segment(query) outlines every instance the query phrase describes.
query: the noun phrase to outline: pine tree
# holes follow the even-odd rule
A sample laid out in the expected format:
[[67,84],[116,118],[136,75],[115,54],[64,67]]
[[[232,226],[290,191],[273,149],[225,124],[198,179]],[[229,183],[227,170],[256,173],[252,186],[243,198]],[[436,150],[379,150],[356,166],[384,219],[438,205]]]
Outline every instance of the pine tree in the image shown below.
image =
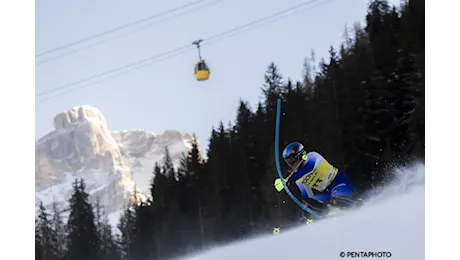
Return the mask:
[[41,250],[40,255],[41,259],[51,260],[55,260],[59,259],[59,251],[57,247],[57,239],[55,231],[53,229],[53,224],[51,220],[52,219],[47,211],[44,206],[42,202],[40,202],[39,207],[38,216],[38,220],[36,234],[36,239],[40,240],[35,242],[38,243]]
[[126,208],[120,219],[118,226],[117,226],[121,234],[119,241],[121,252],[121,258],[124,260],[132,260],[135,246],[134,245],[137,231],[135,223],[136,221],[136,217],[134,209],[134,205],[130,204]]
[[109,223],[107,215],[104,215],[102,223],[102,227],[100,236],[101,236],[102,243],[103,247],[101,259],[104,260],[122,260],[121,255],[120,248],[114,235],[112,230],[112,226]]
[[251,184],[249,180],[249,156],[245,148],[244,140],[239,139],[239,137],[243,137],[242,133],[238,130],[244,130],[244,128],[240,128],[236,125],[234,129],[229,129],[230,146],[229,155],[229,159],[226,160],[231,166],[229,175],[227,179],[229,183],[228,198],[228,204],[232,205],[227,215],[232,222],[232,226],[233,226],[229,235],[235,239],[244,235],[250,231],[251,217]]
[[188,155],[181,158],[181,163],[178,169],[179,174],[179,178],[175,186],[178,205],[180,213],[179,216],[175,216],[176,220],[177,235],[181,238],[176,245],[180,248],[176,253],[182,252],[194,246],[198,248],[200,243],[204,240],[199,231],[200,230],[199,213],[199,199],[198,194],[193,188],[200,186],[195,183],[196,175],[191,173],[193,170],[189,169]]
[[144,260],[154,259],[156,256],[156,242],[154,239],[154,233],[155,235],[153,217],[151,205],[147,202],[142,202],[134,207],[135,217],[136,215],[134,224],[135,228],[135,234],[133,242],[133,251],[132,253],[133,259]]
[[112,228],[109,224],[107,215],[104,211],[99,199],[97,199],[95,207],[95,221],[98,234],[100,241],[100,246],[99,251],[101,260],[117,260],[121,259],[121,257],[118,246],[115,241],[115,239],[112,233]]
[[95,260],[100,259],[100,240],[94,217],[93,208],[89,201],[89,196],[85,189],[86,189],[83,179],[79,181],[75,180],[73,184],[73,194],[69,200],[70,212],[67,225],[68,231],[68,247],[67,256],[69,260],[77,260],[82,259]]
[[164,212],[167,207],[166,188],[167,190],[168,181],[167,177],[163,175],[161,167],[158,163],[155,164],[153,172],[153,177],[151,182],[151,186],[150,190],[152,199],[152,216],[153,228],[154,230],[152,234],[156,249],[156,256],[159,258],[163,257],[166,253],[163,249],[164,242],[162,239],[162,234],[167,232],[165,228],[164,224],[167,220]]
[[163,165],[162,167],[163,175],[167,177],[167,178],[171,177],[171,179],[175,179],[176,177],[176,172],[175,172],[173,164],[168,147],[166,146],[164,150],[165,155],[162,164]]
[[281,97],[282,91],[283,82],[283,78],[277,67],[273,62],[268,67],[268,68],[265,74],[265,83],[262,89],[263,97],[263,103],[265,111],[267,115],[267,129],[271,129],[274,125],[274,120],[276,112],[277,103],[277,99]]
[[188,232],[183,236],[194,239],[186,239],[185,244],[189,247],[200,248],[201,246],[210,242],[206,240],[206,236],[211,237],[216,228],[214,224],[215,218],[215,206],[213,203],[213,176],[205,173],[204,163],[196,136],[193,133],[192,142],[192,146],[188,154],[183,160],[180,170],[184,173],[178,184],[178,198],[182,212],[182,217],[186,219],[184,222],[189,228],[184,227]]
[[203,186],[203,191],[200,195],[206,203],[206,210],[203,211],[203,217],[209,217],[209,225],[206,238],[207,242],[206,244],[211,244],[211,242],[221,242],[225,236],[221,231],[220,227],[224,224],[222,209],[223,200],[221,192],[221,186],[223,185],[223,181],[221,177],[221,173],[220,151],[219,143],[217,140],[217,132],[213,127],[207,151],[207,160],[203,167],[203,172],[199,177],[199,181]]
[[167,232],[162,232],[162,240],[165,242],[161,250],[167,251],[171,254],[177,250],[175,244],[182,244],[182,239],[179,234],[179,230],[175,228],[178,224],[178,219],[181,215],[178,197],[177,184],[177,173],[172,162],[168,148],[165,148],[165,154],[163,162],[162,170],[162,174],[166,177],[166,186],[162,195],[165,199],[164,210],[163,208],[162,214],[164,217],[163,226],[163,230]]
[[57,203],[55,202],[54,201],[52,206],[53,216],[52,220],[53,226],[53,230],[55,234],[56,238],[56,250],[58,259],[63,259],[64,256],[67,249],[66,246],[67,241],[66,240],[66,235],[65,225],[62,219],[62,216],[63,210],[59,208]]
[[43,254],[44,248],[42,243],[43,239],[41,235],[40,229],[39,220],[35,219],[35,259],[38,260],[45,260],[43,256]]
[[233,171],[230,159],[231,158],[230,139],[229,129],[225,128],[222,121],[219,124],[219,128],[215,133],[215,139],[211,141],[212,143],[212,149],[208,154],[208,161],[209,167],[207,168],[208,174],[213,174],[215,177],[215,185],[217,198],[218,224],[221,228],[221,232],[219,232],[217,241],[229,239],[235,230],[233,223],[233,215],[232,210],[235,205],[233,202],[234,190],[234,184],[232,172]]

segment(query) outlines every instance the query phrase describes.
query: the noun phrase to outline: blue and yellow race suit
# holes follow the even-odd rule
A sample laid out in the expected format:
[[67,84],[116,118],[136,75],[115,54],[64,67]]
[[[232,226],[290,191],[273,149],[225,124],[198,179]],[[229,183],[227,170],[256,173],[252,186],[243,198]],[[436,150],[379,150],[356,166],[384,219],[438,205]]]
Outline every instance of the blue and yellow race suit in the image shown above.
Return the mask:
[[305,201],[309,198],[321,202],[330,203],[332,197],[351,197],[353,190],[353,185],[344,172],[328,163],[325,158],[316,152],[309,152],[304,159],[304,164],[294,173],[293,178],[301,193],[302,197]]

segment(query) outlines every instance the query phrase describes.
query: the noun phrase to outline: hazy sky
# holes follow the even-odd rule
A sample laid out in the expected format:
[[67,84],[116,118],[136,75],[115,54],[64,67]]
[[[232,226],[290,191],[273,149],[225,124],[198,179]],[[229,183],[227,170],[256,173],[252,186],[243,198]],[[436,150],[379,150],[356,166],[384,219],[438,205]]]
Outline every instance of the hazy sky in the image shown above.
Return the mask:
[[[355,21],[363,22],[368,0],[321,0],[307,7],[302,11],[280,20],[202,47],[202,54],[211,69],[210,81],[198,82],[194,79],[193,70],[198,57],[196,49],[125,74],[40,103],[38,101],[46,96],[36,97],[36,139],[53,130],[52,119],[55,114],[77,105],[88,104],[99,108],[105,116],[110,130],[133,129],[144,129],[158,134],[167,129],[174,129],[191,133],[195,132],[205,149],[212,128],[221,120],[227,122],[235,119],[239,98],[246,100],[254,107],[261,94],[265,71],[270,62],[275,62],[285,78],[300,79],[304,57],[309,55],[311,49],[315,50],[318,59],[326,56],[330,45],[339,46],[346,23],[350,28]],[[222,0],[212,5],[123,36],[61,58],[36,65],[36,94],[70,83],[158,54],[186,45],[199,38],[206,38],[301,3],[306,0]],[[169,1],[147,0],[128,1],[112,0],[100,0],[58,1],[42,0],[36,2],[36,54],[43,52],[122,25],[192,2],[197,0],[179,0]],[[135,30],[145,25],[217,1],[209,0],[146,23],[36,59],[37,62]],[[327,2],[319,7],[312,7],[322,2]],[[82,87],[77,85],[66,90]]]

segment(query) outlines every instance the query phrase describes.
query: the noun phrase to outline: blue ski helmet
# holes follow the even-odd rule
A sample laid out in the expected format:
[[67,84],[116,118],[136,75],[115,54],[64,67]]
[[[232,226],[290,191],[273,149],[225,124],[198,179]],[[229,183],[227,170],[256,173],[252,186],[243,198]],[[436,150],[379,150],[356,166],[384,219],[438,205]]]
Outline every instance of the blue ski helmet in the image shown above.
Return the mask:
[[297,167],[300,163],[300,162],[304,160],[303,155],[307,155],[304,147],[301,143],[297,142],[292,142],[285,147],[282,154],[283,158],[290,168],[292,170]]

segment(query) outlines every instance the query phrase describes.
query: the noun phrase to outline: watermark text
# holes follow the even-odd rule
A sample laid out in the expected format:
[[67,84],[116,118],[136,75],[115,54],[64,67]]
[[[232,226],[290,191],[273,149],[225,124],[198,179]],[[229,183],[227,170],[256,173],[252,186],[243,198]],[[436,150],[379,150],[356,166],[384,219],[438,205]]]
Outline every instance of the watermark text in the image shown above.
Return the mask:
[[366,252],[362,251],[348,251],[346,252],[340,252],[340,256],[343,258],[390,258],[392,257],[392,253],[387,251],[370,251]]

